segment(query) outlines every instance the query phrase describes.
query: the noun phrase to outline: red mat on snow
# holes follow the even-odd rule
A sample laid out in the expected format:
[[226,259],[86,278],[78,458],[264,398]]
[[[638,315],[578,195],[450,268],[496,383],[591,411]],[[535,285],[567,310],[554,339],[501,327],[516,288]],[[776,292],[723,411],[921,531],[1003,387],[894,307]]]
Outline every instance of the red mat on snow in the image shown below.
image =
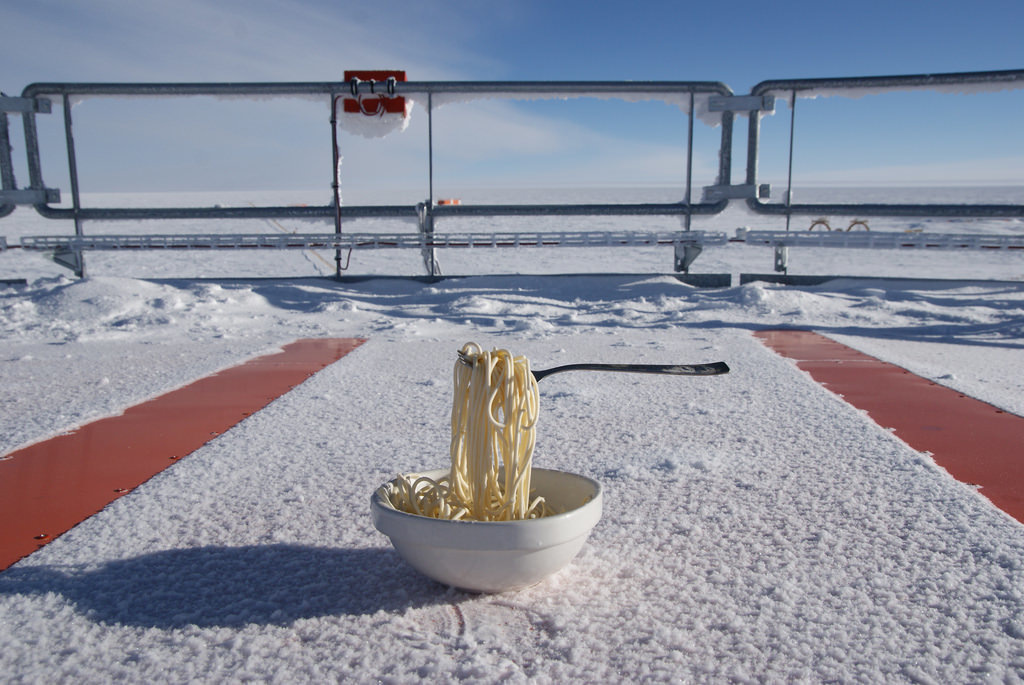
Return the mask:
[[866,411],[872,419],[917,450],[930,452],[935,461],[960,481],[979,486],[981,494],[1019,521],[1024,522],[1024,419],[945,387],[812,332],[793,330],[757,331],[756,336],[778,353],[794,360],[818,382],[854,406]]
[[13,564],[246,418],[366,341],[352,338],[301,339],[284,346],[281,352],[263,356],[206,377],[180,389],[127,409],[123,414],[99,420],[69,432],[0,457],[0,571]]

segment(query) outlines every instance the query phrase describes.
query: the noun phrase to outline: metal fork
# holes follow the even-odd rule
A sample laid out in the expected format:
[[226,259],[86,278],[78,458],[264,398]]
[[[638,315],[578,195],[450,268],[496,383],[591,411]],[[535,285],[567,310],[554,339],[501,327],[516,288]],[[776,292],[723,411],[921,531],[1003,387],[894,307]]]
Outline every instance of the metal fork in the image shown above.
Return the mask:
[[[696,364],[626,364],[604,363],[578,363],[562,365],[546,369],[532,369],[531,371],[537,381],[552,374],[575,370],[625,372],[683,376],[708,376],[728,373],[730,369],[726,362],[719,362]],[[470,366],[475,363],[460,349],[458,353],[460,362]]]

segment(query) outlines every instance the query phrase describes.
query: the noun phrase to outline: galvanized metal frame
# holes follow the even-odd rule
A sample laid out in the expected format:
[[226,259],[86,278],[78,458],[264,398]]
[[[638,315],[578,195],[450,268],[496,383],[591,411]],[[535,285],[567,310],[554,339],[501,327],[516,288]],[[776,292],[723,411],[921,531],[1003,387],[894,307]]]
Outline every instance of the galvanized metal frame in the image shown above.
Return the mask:
[[987,250],[1024,251],[1024,235],[959,234],[862,231],[789,231],[761,231],[737,228],[736,237],[730,242],[742,242],[748,245],[763,245],[772,247],[774,252],[774,271],[784,274],[788,272],[790,247],[822,247],[826,248],[939,250],[960,251]]
[[[432,234],[434,217],[509,216],[673,215],[685,216],[685,229],[689,231],[692,214],[715,214],[727,207],[728,194],[711,202],[691,202],[692,138],[695,95],[731,98],[731,89],[718,82],[390,82],[387,87],[394,95],[427,98],[429,199],[416,205],[341,206],[337,196],[336,170],[338,161],[336,108],[338,99],[351,94],[373,93],[374,82],[347,82],[251,83],[162,83],[140,84],[95,83],[36,83],[24,88],[20,102],[48,103],[47,98],[62,98],[66,145],[72,197],[72,208],[52,207],[50,202],[60,201],[51,195],[32,203],[44,218],[74,220],[76,237],[83,236],[82,222],[91,220],[303,218],[334,218],[336,234],[341,232],[342,219],[367,218],[418,218],[422,234]],[[141,97],[207,96],[222,97],[298,97],[321,96],[330,103],[333,146],[332,185],[335,189],[335,203],[321,206],[185,207],[117,207],[85,208],[81,206],[70,100],[95,97]],[[554,97],[618,97],[688,95],[690,101],[685,200],[677,203],[594,204],[509,204],[435,206],[433,195],[433,98],[447,93],[459,96]],[[731,183],[732,131],[733,111],[724,106],[721,116],[721,144],[716,188],[728,188]],[[34,116],[27,112],[23,116],[31,189],[44,189]],[[432,248],[424,247],[424,261],[429,274],[434,275],[438,267]],[[83,276],[84,260],[78,251],[65,263]],[[9,159],[0,158],[5,174],[12,166]],[[339,275],[342,268],[340,251],[335,256]],[[9,214],[14,206],[3,205],[0,209]]]
[[[721,82],[389,82],[389,92],[426,102],[428,145],[428,199],[415,205],[341,206],[337,198],[337,147],[333,148],[332,181],[336,199],[331,205],[309,206],[82,208],[70,104],[75,99],[98,97],[172,97],[176,96],[253,97],[323,97],[332,107],[332,144],[337,146],[336,100],[351,94],[373,94],[374,82],[85,84],[45,83],[26,86],[20,98],[0,96],[0,218],[11,213],[17,204],[32,204],[43,217],[75,221],[75,238],[23,238],[21,248],[54,250],[56,260],[84,276],[83,249],[178,249],[333,246],[340,276],[342,248],[419,247],[429,276],[440,274],[434,250],[441,247],[480,246],[673,244],[676,270],[686,272],[705,244],[724,244],[719,234],[691,233],[691,217],[720,213],[732,199],[744,199],[755,213],[786,216],[786,232],[793,214],[855,214],[865,216],[976,217],[1024,217],[1024,205],[962,204],[796,204],[792,202],[796,98],[829,91],[879,91],[958,87],[1024,90],[1024,70],[1003,71],[897,76],[763,81],[746,96],[736,96]],[[678,203],[435,205],[433,119],[435,97],[458,97],[650,97],[686,95],[689,103],[684,199]],[[586,216],[590,215],[676,215],[684,220],[682,233],[655,237],[653,243],[608,232],[599,237],[585,233],[547,234],[548,240],[530,241],[529,234],[435,234],[434,218],[489,216]],[[84,236],[83,222],[88,220],[333,218],[335,234],[310,234],[275,240],[250,234],[158,236]],[[785,97],[790,105],[787,186],[783,203],[765,202],[768,187],[758,182],[761,111],[772,111],[776,97]],[[61,98],[71,191],[72,208],[53,207],[61,195],[43,182],[35,115],[51,111],[51,98]],[[703,189],[702,202],[692,202],[693,126],[698,96],[705,99],[708,111],[721,112],[721,140],[716,184]],[[788,246],[918,247],[905,241],[886,241],[882,237],[838,239],[814,237],[795,243],[772,233],[751,232],[735,240],[775,246],[777,271],[785,271]],[[358,218],[417,218],[420,235],[342,236],[342,220]],[[24,128],[30,187],[18,190],[14,177],[7,113],[20,114]],[[733,117],[736,110],[749,115],[746,183],[731,184]],[[954,244],[930,239],[919,246],[957,248],[1020,249],[1017,244],[996,244],[956,235]]]
[[59,191],[33,184],[27,189],[19,189],[15,179],[10,140],[8,113],[16,113],[21,115],[26,138],[26,152],[30,166],[34,161],[38,164],[38,149],[34,146],[35,116],[37,112],[48,113],[52,110],[50,100],[12,97],[0,93],[0,217],[9,215],[18,204],[27,204],[59,201]]
[[152,249],[178,250],[255,249],[450,249],[467,248],[628,247],[725,245],[729,237],[723,232],[686,231],[666,232],[624,231],[545,232],[444,233],[398,233],[393,234],[359,233],[330,234],[317,233],[171,234],[104,235],[68,236],[24,236],[19,247],[23,249],[41,251],[68,250],[99,250],[104,251]]
[[[14,176],[9,131],[7,111],[0,111],[0,191],[3,191],[5,197],[17,187]],[[13,202],[0,202],[0,217],[6,216],[13,212],[16,206]]]
[[957,250],[1024,250],[1024,235],[959,234],[862,231],[744,231],[742,241],[749,245],[764,245],[776,247],[813,247],[875,249],[934,249]]
[[[790,217],[795,214],[879,216],[950,217],[1024,217],[1024,204],[894,204],[888,203],[824,204],[792,203],[792,181],[794,161],[795,113],[797,98],[830,91],[851,92],[862,91],[866,93],[920,89],[940,89],[952,87],[979,87],[997,89],[1024,89],[1024,70],[995,71],[869,77],[773,80],[758,83],[751,91],[754,96],[785,96],[790,103],[790,131],[787,188],[782,202],[774,203],[763,202],[760,198],[748,198],[747,203],[751,210],[761,214],[787,217],[787,231]],[[758,184],[758,160],[760,145],[760,117],[751,115],[748,126],[748,150],[746,184],[753,186]]]
[[[439,94],[454,94],[462,96],[540,96],[561,97],[594,95],[607,97],[618,96],[687,94],[732,95],[726,85],[715,82],[399,82],[395,87],[396,94],[431,98]],[[349,95],[353,85],[347,82],[317,83],[193,83],[117,84],[41,83],[27,86],[22,93],[24,98],[62,97],[67,98],[146,96],[158,97],[203,95],[221,97],[290,97],[322,95],[329,105],[336,97]],[[335,206],[275,207],[79,208],[65,209],[39,203],[34,206],[44,217],[59,219],[106,220],[228,218],[329,218],[335,214]],[[725,202],[704,203],[541,205],[486,205],[433,207],[431,196],[431,215],[438,216],[516,215],[521,216],[613,214],[680,215],[687,213],[712,214],[724,210]],[[340,213],[343,218],[378,217],[416,217],[416,206],[341,206]],[[729,184],[731,150],[731,112],[724,112],[718,183]],[[30,157],[30,172],[34,186],[41,183],[42,174],[38,159],[38,139],[33,128],[26,136]],[[74,139],[71,130],[70,109],[65,107],[65,124],[69,153],[69,166],[73,165]],[[429,184],[432,193],[433,145],[430,141]],[[369,94],[371,82],[359,82],[355,87]],[[77,181],[75,169],[70,169],[74,185]],[[433,116],[432,108],[428,108],[428,118]]]

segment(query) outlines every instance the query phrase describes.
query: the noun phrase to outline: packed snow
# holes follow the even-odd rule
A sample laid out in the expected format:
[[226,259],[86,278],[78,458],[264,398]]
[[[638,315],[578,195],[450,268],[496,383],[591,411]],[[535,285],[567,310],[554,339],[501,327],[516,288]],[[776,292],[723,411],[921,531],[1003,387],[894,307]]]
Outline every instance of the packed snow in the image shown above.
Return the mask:
[[[362,337],[369,342],[0,575],[0,671],[7,682],[282,682],[455,680],[529,682],[675,681],[1016,682],[1024,675],[1024,527],[938,466],[759,342],[751,333],[770,327],[808,328],[1019,415],[1024,415],[1024,259],[1019,251],[793,249],[791,273],[849,276],[806,288],[755,282],[710,290],[686,285],[671,274],[672,248],[441,250],[445,281],[390,278],[424,273],[418,251],[354,251],[348,280],[334,281],[331,252],[87,253],[88,278],[78,280],[40,254],[16,249],[0,253],[0,276],[28,282],[0,287],[0,454],[61,433],[305,337]],[[369,521],[369,494],[397,473],[446,466],[454,353],[467,340],[527,355],[537,369],[568,362],[729,362],[731,374],[704,379],[567,372],[542,381],[536,465],[593,476],[605,486],[604,515],[576,560],[552,578],[515,594],[475,595],[444,587],[408,568]],[[438,230],[568,230],[679,228],[678,218],[497,219],[439,221]],[[771,273],[772,249],[732,243],[702,253],[694,272]],[[872,230],[1020,234],[1021,220],[871,219]],[[70,227],[19,208],[0,228],[13,246],[21,235],[68,232]],[[310,231],[308,223],[282,222],[177,222],[175,231]],[[693,222],[699,230],[776,229],[779,222],[734,210]],[[366,219],[349,230],[414,231],[416,226]],[[156,230],[142,222],[85,227],[96,234]],[[174,198],[121,198],[117,202],[173,202]]]

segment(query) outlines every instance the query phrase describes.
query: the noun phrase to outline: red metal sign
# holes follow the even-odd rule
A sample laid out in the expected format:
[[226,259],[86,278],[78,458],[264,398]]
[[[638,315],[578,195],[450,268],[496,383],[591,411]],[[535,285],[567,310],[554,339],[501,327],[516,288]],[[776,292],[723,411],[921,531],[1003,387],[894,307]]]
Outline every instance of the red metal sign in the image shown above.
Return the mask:
[[357,97],[346,98],[343,102],[343,111],[347,113],[363,114],[369,116],[377,116],[385,114],[400,114],[405,115],[406,107],[405,97],[392,95],[388,88],[388,81],[393,78],[395,82],[406,82],[406,71],[390,70],[345,70],[344,75],[345,80],[350,82],[354,79],[371,82],[373,93],[369,96],[362,94]]

